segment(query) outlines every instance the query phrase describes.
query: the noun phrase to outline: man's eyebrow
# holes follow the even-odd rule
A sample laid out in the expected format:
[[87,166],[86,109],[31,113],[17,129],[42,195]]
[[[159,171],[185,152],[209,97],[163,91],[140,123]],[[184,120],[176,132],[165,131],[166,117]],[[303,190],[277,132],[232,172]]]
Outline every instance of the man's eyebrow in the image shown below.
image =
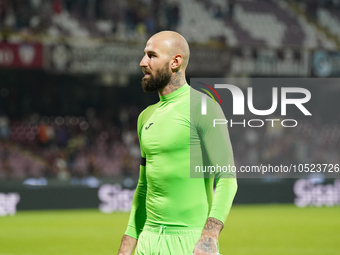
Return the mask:
[[144,51],[144,53],[153,54],[157,55],[157,53],[153,51]]

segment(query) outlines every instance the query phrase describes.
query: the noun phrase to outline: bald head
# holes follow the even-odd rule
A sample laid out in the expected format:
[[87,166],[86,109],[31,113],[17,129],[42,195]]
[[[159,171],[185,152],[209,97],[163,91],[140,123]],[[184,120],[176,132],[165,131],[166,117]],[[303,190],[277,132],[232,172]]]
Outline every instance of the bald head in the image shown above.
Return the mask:
[[147,46],[151,44],[155,47],[159,49],[161,52],[166,54],[171,58],[177,56],[175,55],[180,55],[182,58],[182,62],[179,68],[180,69],[184,71],[186,68],[188,64],[190,53],[189,46],[186,40],[183,36],[176,32],[170,31],[163,31],[154,35],[148,40],[147,45]]

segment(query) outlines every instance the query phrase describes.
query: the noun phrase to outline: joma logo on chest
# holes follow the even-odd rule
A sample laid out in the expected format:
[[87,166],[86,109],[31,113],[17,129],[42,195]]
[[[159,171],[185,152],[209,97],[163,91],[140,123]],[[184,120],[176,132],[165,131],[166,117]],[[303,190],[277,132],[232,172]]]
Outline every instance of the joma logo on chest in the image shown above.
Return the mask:
[[145,130],[148,130],[151,126],[152,125],[154,124],[152,123],[150,123],[148,127],[145,127]]

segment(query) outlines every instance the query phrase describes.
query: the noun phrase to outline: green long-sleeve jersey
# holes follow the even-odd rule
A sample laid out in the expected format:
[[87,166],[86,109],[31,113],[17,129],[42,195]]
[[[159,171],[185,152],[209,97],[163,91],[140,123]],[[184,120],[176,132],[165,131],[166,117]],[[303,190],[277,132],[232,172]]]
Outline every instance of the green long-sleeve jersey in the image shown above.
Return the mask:
[[139,179],[133,200],[128,226],[125,234],[137,239],[145,224],[152,225],[161,225],[203,228],[208,217],[212,217],[224,222],[230,210],[237,189],[236,176],[229,172],[226,179],[219,175],[215,176],[216,183],[215,194],[213,192],[214,178],[191,178],[190,171],[195,171],[195,166],[215,165],[224,166],[234,166],[233,155],[228,132],[227,125],[219,125],[213,126],[213,119],[226,119],[219,105],[208,97],[207,104],[207,115],[201,115],[201,93],[193,89],[186,84],[166,96],[160,96],[159,102],[146,108],[140,115],[138,119],[137,129],[140,145],[142,160]]

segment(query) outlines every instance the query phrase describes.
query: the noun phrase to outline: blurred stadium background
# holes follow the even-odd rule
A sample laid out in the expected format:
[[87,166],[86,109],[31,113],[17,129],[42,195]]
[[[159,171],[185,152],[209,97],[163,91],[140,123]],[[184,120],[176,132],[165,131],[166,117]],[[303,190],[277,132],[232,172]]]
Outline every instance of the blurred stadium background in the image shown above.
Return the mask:
[[[312,96],[317,95],[318,100],[311,100],[312,117],[299,120],[297,129],[274,128],[231,128],[230,133],[237,165],[257,165],[261,163],[276,165],[284,163],[340,163],[340,86],[337,78],[340,74],[340,0],[334,0],[187,0],[183,1],[171,0],[0,0],[0,255],[22,254],[29,255],[70,254],[115,254],[126,226],[129,208],[138,176],[138,167],[140,158],[136,126],[137,115],[147,106],[158,101],[158,94],[143,94],[140,84],[142,75],[139,65],[146,40],[159,30],[172,30],[180,32],[190,43],[191,57],[187,73],[188,79],[196,77],[225,77],[244,79],[244,88],[251,86],[249,78],[326,78],[320,86],[312,88]],[[273,178],[239,179],[239,190],[232,210],[220,240],[221,254],[340,254],[340,180],[319,175],[315,179]],[[270,96],[267,92],[257,95],[255,100],[260,103]]]

